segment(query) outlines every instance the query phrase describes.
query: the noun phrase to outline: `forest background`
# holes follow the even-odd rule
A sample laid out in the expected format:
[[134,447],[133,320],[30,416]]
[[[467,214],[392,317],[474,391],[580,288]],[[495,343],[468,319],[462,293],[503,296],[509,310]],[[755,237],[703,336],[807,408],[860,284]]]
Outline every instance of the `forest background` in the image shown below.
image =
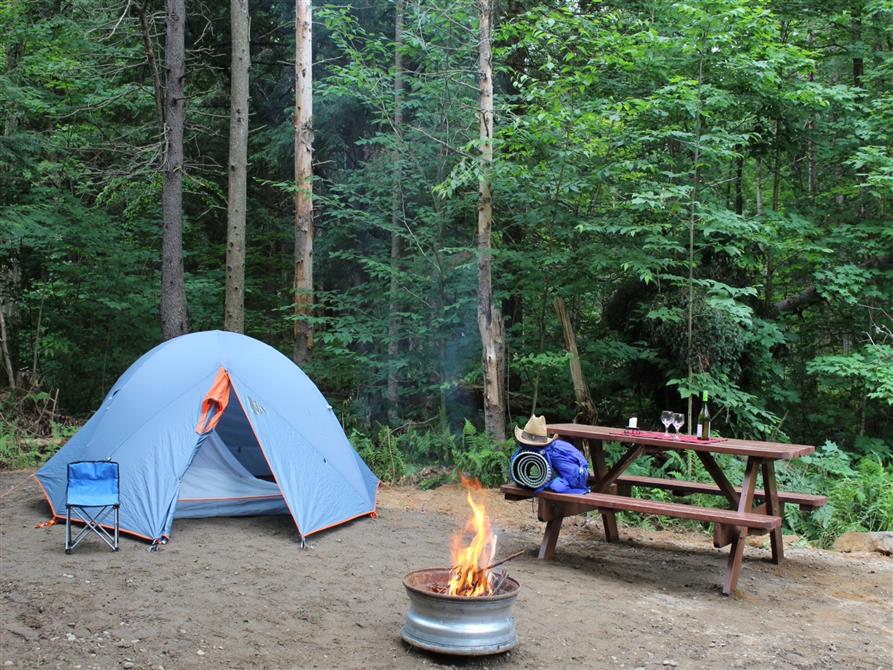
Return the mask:
[[[501,0],[494,3],[493,295],[505,322],[505,425],[515,426],[535,411],[555,421],[584,420],[620,426],[632,415],[652,429],[662,409],[686,410],[688,397],[709,393],[716,431],[724,435],[818,444],[819,450],[780,472],[783,486],[829,494],[831,503],[808,518],[791,509],[788,528],[824,545],[846,529],[885,530],[893,520],[893,0],[716,0],[690,1]],[[481,340],[478,330],[479,6],[475,0],[369,0],[363,3],[315,4],[313,30],[313,310],[300,320],[313,331],[312,356],[301,365],[335,406],[356,447],[381,477],[437,485],[459,467],[494,485],[504,480],[511,446],[483,430]],[[4,366],[0,413],[0,460],[5,468],[39,464],[87,416],[130,362],[161,341],[163,143],[153,77],[165,52],[165,6],[160,0],[0,0],[0,300]],[[295,4],[255,0],[250,5],[250,75],[244,332],[292,354],[294,342]],[[231,18],[226,3],[189,1],[187,5],[182,249],[190,331],[224,327]],[[700,464],[671,456],[635,465],[639,472],[701,478]]]

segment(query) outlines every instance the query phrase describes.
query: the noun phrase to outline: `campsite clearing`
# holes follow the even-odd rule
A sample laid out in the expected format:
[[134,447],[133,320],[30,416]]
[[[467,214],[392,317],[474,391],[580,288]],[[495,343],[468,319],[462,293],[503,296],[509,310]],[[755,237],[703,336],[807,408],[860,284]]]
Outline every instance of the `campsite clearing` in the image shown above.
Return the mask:
[[489,492],[488,501],[499,535],[499,556],[523,549],[530,551],[510,564],[522,588],[515,610],[521,643],[518,649],[500,657],[464,661],[430,656],[407,648],[398,637],[407,603],[401,580],[409,570],[443,564],[451,532],[463,517],[466,501],[456,486],[427,491],[401,487],[381,489],[378,519],[362,519],[312,538],[310,550],[300,551],[292,520],[287,516],[176,520],[173,542],[150,554],[143,543],[125,538],[117,554],[97,542],[84,543],[72,556],[64,554],[62,528],[33,529],[48,516],[46,504],[24,471],[0,473],[0,494],[20,484],[0,501],[0,645],[3,667],[108,669],[277,668],[415,668],[429,666],[476,668],[590,667],[595,668],[819,668],[885,669],[893,667],[893,560],[876,555],[846,555],[788,544],[783,565],[770,564],[768,549],[750,548],[745,559],[747,588],[733,598],[718,598],[715,577],[725,563],[725,553],[712,548],[710,536],[626,528],[621,543],[593,542],[602,535],[599,521],[574,517],[563,531],[559,562],[540,562],[533,553],[542,529],[529,505],[504,502],[496,491]]

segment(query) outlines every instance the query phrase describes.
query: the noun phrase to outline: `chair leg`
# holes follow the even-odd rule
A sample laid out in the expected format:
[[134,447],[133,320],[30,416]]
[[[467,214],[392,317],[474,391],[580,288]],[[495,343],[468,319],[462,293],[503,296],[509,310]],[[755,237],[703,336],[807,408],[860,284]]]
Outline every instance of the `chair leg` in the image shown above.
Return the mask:
[[83,508],[78,508],[83,516],[84,526],[72,541],[70,535],[70,507],[68,513],[67,522],[66,553],[71,553],[90,532],[94,533],[113,551],[118,551],[119,527],[119,511],[117,506],[113,507],[115,518],[114,536],[101,525],[101,519],[109,510],[109,505],[98,510],[94,515]]
[[68,554],[70,554],[72,550],[71,543],[71,508],[67,506],[66,511],[66,529],[65,552]]
[[114,541],[114,551],[118,551],[119,547],[119,507],[117,504],[114,509],[115,515]]

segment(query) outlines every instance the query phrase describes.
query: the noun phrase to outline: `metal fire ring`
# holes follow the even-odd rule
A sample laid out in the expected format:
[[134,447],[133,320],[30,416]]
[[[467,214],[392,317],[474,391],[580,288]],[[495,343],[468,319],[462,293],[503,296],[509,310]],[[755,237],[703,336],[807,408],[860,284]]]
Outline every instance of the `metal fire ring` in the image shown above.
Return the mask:
[[401,634],[404,640],[415,647],[444,654],[473,656],[488,655],[509,651],[518,645],[518,638],[514,619],[511,610],[521,585],[514,579],[506,577],[499,595],[475,597],[454,596],[438,594],[430,590],[431,584],[448,583],[450,570],[445,567],[413,571],[405,576],[403,582],[410,600],[410,605]]

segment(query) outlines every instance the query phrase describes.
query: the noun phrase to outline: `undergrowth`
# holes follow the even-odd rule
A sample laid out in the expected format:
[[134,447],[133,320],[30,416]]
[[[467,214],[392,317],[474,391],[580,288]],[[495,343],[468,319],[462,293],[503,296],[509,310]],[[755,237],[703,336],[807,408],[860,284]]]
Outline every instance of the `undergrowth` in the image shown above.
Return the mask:
[[456,481],[460,472],[477,479],[486,487],[499,486],[508,479],[508,460],[514,445],[510,442],[499,443],[483,432],[479,432],[470,421],[466,421],[460,434],[456,435],[446,428],[422,429],[412,424],[395,429],[379,425],[374,435],[369,435],[355,428],[350,431],[351,442],[375,474],[385,482],[410,481],[425,489]]
[[[826,495],[828,503],[812,512],[800,511],[796,505],[785,505],[784,529],[820,547],[830,547],[839,536],[850,531],[867,532],[893,530],[893,465],[885,465],[878,455],[861,456],[843,451],[834,443],[829,441],[818,447],[814,454],[787,462],[778,461],[776,471],[779,490]],[[659,458],[650,456],[639,459],[627,470],[630,474],[713,483],[698,459],[685,458],[692,452],[667,452]],[[653,517],[621,512],[620,518],[626,525],[653,528],[707,529],[707,525],[698,522],[665,517]],[[632,491],[636,497],[667,501],[680,500],[704,507],[717,506],[717,496],[697,494],[678,499],[668,490],[637,488]],[[744,461],[735,457],[718,454],[714,457],[732,482],[739,482],[743,479]],[[616,445],[608,445],[609,460],[616,460],[624,449]]]
[[33,389],[27,391],[16,389],[11,391],[7,389],[0,396],[0,470],[7,470],[37,467],[51,457],[78,428],[77,422],[70,418],[56,414],[56,396],[44,391]]
[[[778,489],[827,495],[829,503],[813,512],[801,512],[796,505],[785,505],[785,529],[818,546],[828,547],[843,533],[851,531],[877,531],[893,529],[893,465],[887,464],[876,454],[862,455],[845,452],[832,442],[826,442],[812,455],[787,462],[777,461]],[[372,437],[354,428],[350,434],[352,443],[379,478],[389,482],[401,481],[413,483],[425,489],[456,481],[458,470],[479,479],[484,486],[496,487],[508,480],[509,459],[516,446],[512,442],[498,443],[466,421],[459,435],[442,428],[435,429],[409,425],[394,430],[380,426]],[[627,470],[629,474],[694,481],[713,482],[693,452],[670,451],[640,458]],[[667,529],[707,530],[709,526],[694,521],[620,513],[621,522],[631,526]],[[732,482],[741,482],[744,472],[744,461],[735,457],[718,454],[714,457]],[[636,488],[632,492],[637,497],[668,501],[677,500],[668,490]],[[718,496],[693,495],[679,500],[706,507],[719,505]],[[608,444],[608,462],[615,462],[625,450],[621,445]]]

